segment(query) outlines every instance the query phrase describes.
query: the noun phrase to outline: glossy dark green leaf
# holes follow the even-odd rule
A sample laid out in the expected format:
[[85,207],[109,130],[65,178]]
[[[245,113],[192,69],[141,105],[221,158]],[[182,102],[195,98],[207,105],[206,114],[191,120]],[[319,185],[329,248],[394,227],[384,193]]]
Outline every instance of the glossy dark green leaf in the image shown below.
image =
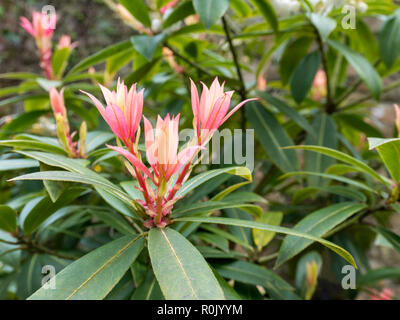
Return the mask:
[[282,147],[294,145],[292,140],[271,112],[270,112],[258,102],[249,102],[246,107],[246,111],[248,118],[252,124],[259,140],[265,151],[273,162],[283,171],[286,172],[295,171],[299,166],[298,159],[296,153],[291,151],[287,152],[289,150],[283,150]]
[[[324,113],[316,116],[312,124],[315,132],[317,133],[316,136],[308,135],[306,139],[306,145],[314,145],[321,146],[333,149],[337,149],[336,126],[332,118],[328,115]],[[305,170],[311,172],[316,172],[323,173],[330,166],[336,161],[332,158],[326,156],[321,153],[309,152],[305,152]],[[308,178],[308,182],[310,186],[314,186],[323,185],[324,181],[320,177],[316,176],[312,176]]]
[[68,300],[72,299],[83,300],[96,300],[103,299],[120,280],[135,260],[143,248],[144,244],[144,239],[135,235],[127,235],[111,242],[93,251],[71,264],[56,275],[55,280],[56,284],[56,288],[52,290],[41,288],[28,298],[30,300]]
[[227,264],[216,265],[215,268],[218,273],[225,278],[232,279],[241,282],[254,285],[262,285],[273,299],[281,299],[296,300],[300,298],[294,293],[294,288],[273,272],[265,268],[245,261],[237,261]]
[[380,54],[384,62],[388,68],[391,68],[396,60],[400,54],[400,10],[397,10],[393,16],[388,18],[384,23],[381,28],[379,34],[379,44]]
[[0,160],[0,171],[8,171],[21,169],[38,167],[39,163],[35,160],[29,159],[7,159],[5,160]]
[[278,19],[275,12],[274,8],[271,4],[269,0],[251,0],[251,1],[258,9],[267,22],[269,23],[272,29],[276,32],[278,31],[279,26]]
[[148,61],[152,61],[157,48],[158,48],[162,41],[164,40],[165,36],[164,34],[161,34],[153,36],[145,35],[140,35],[132,36],[131,39],[132,44],[137,51]]
[[132,15],[133,16],[145,26],[147,27],[151,27],[151,22],[149,14],[148,9],[145,2],[141,0],[118,0],[118,2],[122,4]]
[[384,163],[391,176],[396,182],[400,182],[400,165],[399,161],[400,157],[400,139],[390,139],[372,138],[368,138],[369,146],[370,150],[376,149]]
[[329,45],[342,54],[348,62],[354,69],[370,90],[373,97],[378,100],[380,97],[382,89],[382,80],[377,72],[367,59],[366,59],[360,54],[354,51],[350,48],[346,46],[339,42],[332,40],[328,40]]
[[[234,219],[230,218],[212,217],[184,217],[180,218],[174,219],[174,221],[186,221],[204,223],[212,223],[225,225],[236,226],[254,229],[265,230],[289,235],[302,238],[309,240],[318,242],[324,245],[341,256],[350,263],[354,266],[356,266],[354,259],[347,251],[342,248],[331,242],[307,233],[302,232],[297,230],[283,227],[267,225],[262,223],[246,220]],[[360,210],[366,206],[364,205],[358,204],[358,206],[362,206]]]
[[195,247],[183,236],[174,230],[169,228],[163,229],[154,228],[149,231],[148,245],[151,261],[157,280],[166,299],[175,299],[179,300],[198,299],[221,300],[225,299],[224,295],[216,279],[207,263]]
[[23,229],[26,234],[30,234],[37,230],[41,224],[55,212],[61,208],[69,204],[83,193],[87,189],[78,187],[72,187],[74,188],[67,189],[60,195],[57,201],[53,202],[49,197],[45,197],[32,208],[24,220]]
[[303,59],[295,70],[291,78],[290,83],[291,92],[294,99],[297,103],[301,103],[306,97],[311,88],[314,79],[319,67],[321,60],[321,56],[319,52],[315,51],[315,52],[309,54]]
[[128,39],[127,41],[120,42],[103,49],[86,58],[81,61],[71,69],[67,74],[70,75],[86,69],[92,66],[102,62],[115,55],[120,53],[120,51],[125,50],[131,47],[131,43]]
[[337,25],[337,23],[334,19],[324,15],[315,13],[311,13],[310,15],[310,19],[311,21],[318,31],[323,41],[327,40],[328,39],[330,34],[334,31]]
[[163,28],[167,28],[180,21],[193,14],[195,14],[195,12],[192,1],[185,1],[178,5],[167,17],[164,21],[163,24]]
[[[287,147],[293,149],[302,149],[306,150],[320,153],[331,157],[349,164],[353,166],[360,171],[368,174],[380,181],[386,184],[390,182],[386,180],[383,176],[379,175],[376,171],[369,167],[366,163],[344,153],[331,148],[321,146],[311,145],[307,145],[303,146],[299,146]],[[374,142],[378,142],[378,139],[372,140],[375,138],[369,138],[371,150],[379,145]],[[379,141],[383,142],[382,140]]]
[[0,229],[9,232],[15,232],[17,227],[17,218],[16,213],[13,209],[8,206],[4,205],[0,205]]
[[314,129],[304,117],[292,107],[288,105],[283,101],[277,98],[266,92],[262,92],[258,91],[258,95],[268,103],[272,105],[287,116],[308,133],[312,135],[316,135]]
[[138,287],[133,294],[131,298],[131,300],[164,300],[164,298],[159,285],[155,276],[152,270],[148,270],[145,279]]
[[[366,205],[354,202],[344,202],[321,209],[309,214],[294,226],[293,230],[305,233],[318,237],[323,237],[328,232],[348,218],[366,208]],[[281,265],[293,257],[312,244],[312,241],[305,239],[298,239],[297,237],[287,236],[283,242],[279,252],[279,255],[276,263],[276,267]]]
[[279,71],[283,85],[286,85],[289,81],[294,71],[297,67],[302,59],[307,55],[309,48],[313,40],[312,38],[304,36],[305,37],[300,37],[295,40],[287,45],[283,54],[280,60],[280,67]]
[[58,48],[54,53],[52,57],[51,66],[52,64],[52,71],[54,76],[62,76],[67,65],[68,60],[70,53],[70,49],[69,47],[66,47],[62,48]]
[[360,275],[357,279],[357,286],[368,286],[387,279],[396,279],[396,280],[400,279],[400,268],[396,267],[384,267],[386,268],[381,268],[367,271],[365,274]]
[[250,181],[252,181],[252,177],[251,172],[248,168],[244,167],[228,167],[228,168],[209,170],[200,174],[196,175],[196,176],[188,180],[183,184],[181,189],[177,192],[177,196],[183,196],[211,179],[224,174],[229,174],[238,176]]
[[223,16],[229,7],[229,0],[193,0],[193,6],[201,21],[207,29],[211,28],[217,20]]

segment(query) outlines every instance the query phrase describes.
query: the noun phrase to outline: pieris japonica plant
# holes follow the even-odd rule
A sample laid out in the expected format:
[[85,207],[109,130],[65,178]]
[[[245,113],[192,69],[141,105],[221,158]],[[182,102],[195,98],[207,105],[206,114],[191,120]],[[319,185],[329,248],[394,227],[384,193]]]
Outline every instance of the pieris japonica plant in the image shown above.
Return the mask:
[[[0,75],[0,80],[12,86],[0,88],[0,207],[0,299],[279,299],[318,299],[329,294],[328,298],[390,300],[398,296],[394,284],[400,273],[395,260],[400,251],[399,235],[395,232],[400,210],[400,174],[399,155],[400,109],[385,94],[399,87],[400,10],[394,0],[339,1],[273,0],[105,0],[106,20],[131,33],[130,38],[107,39],[109,46],[92,49],[90,55],[82,58],[80,49],[91,44],[63,30],[68,23],[61,4],[54,3],[56,13],[50,15],[36,10],[15,19],[15,28],[21,31],[21,46],[34,50],[37,73],[26,73],[22,62],[17,69]],[[388,250],[394,261],[371,261],[370,251]],[[389,119],[378,119],[383,107],[378,101],[386,102]],[[90,28],[98,27],[97,21],[89,21]],[[90,31],[91,38],[101,33]]]

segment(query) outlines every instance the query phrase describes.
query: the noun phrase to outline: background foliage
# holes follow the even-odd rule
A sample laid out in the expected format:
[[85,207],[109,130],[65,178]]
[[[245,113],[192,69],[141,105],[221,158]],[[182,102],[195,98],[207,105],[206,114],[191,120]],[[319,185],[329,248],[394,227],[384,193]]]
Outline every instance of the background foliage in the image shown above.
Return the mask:
[[[398,129],[391,104],[397,102],[400,61],[400,13],[396,0],[365,1],[369,9],[356,12],[356,29],[343,29],[342,22],[346,15],[338,7],[324,16],[315,1],[301,1],[301,10],[288,16],[271,0],[181,0],[163,14],[159,10],[170,1],[118,1],[130,14],[122,14],[114,1],[86,1],[52,2],[60,16],[55,35],[68,34],[80,44],[71,54],[62,77],[57,81],[45,79],[39,67],[33,40],[18,25],[18,17],[40,9],[44,3],[38,1],[2,2],[0,12],[2,21],[0,83],[1,145],[0,168],[0,299],[46,298],[51,299],[346,299],[364,298],[389,286],[393,298],[400,296],[397,285],[400,276],[399,199],[400,166]],[[237,112],[226,128],[255,128],[256,165],[252,174],[236,163],[235,170],[218,165],[196,166],[194,175],[173,212],[174,224],[164,230],[152,229],[144,234],[132,202],[137,196],[134,181],[124,169],[122,160],[103,145],[115,138],[80,89],[100,96],[97,81],[113,88],[118,77],[146,88],[144,112],[151,117],[182,112],[181,128],[191,128],[189,78],[210,84],[215,76],[226,81],[227,87],[236,91],[236,101],[258,96],[259,101],[250,103]],[[55,122],[51,114],[48,90],[54,85],[65,88],[65,98],[72,128],[78,131],[81,121],[86,121],[89,130],[86,141],[87,159],[70,159],[56,138]],[[342,267],[352,262],[358,265],[356,290],[342,290]],[[58,273],[56,290],[40,290],[43,265],[54,265]],[[318,73],[327,75],[321,86],[315,79]],[[68,61],[54,59],[53,66],[59,67]]]

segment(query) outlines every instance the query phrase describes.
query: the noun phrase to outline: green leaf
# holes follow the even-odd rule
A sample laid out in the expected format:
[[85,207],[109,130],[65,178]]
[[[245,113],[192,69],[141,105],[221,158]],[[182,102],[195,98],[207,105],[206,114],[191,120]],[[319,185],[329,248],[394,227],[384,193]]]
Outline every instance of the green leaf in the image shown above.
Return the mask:
[[132,207],[128,207],[125,203],[116,197],[108,191],[100,187],[96,186],[95,187],[95,188],[97,192],[105,201],[107,203],[113,208],[119,212],[125,215],[137,220],[140,219],[137,215],[135,211],[132,210]]
[[356,180],[336,175],[330,174],[321,173],[313,172],[308,172],[300,171],[298,172],[293,172],[282,175],[279,179],[283,180],[289,177],[294,176],[300,175],[311,176],[317,176],[322,178],[329,179],[345,183],[350,185],[373,193],[379,194],[378,190],[373,189],[367,185]]
[[400,165],[399,161],[400,157],[400,138],[393,139],[368,138],[369,146],[369,150],[377,149],[378,152],[392,178],[398,183],[400,182]]
[[253,251],[253,248],[247,242],[243,241],[231,233],[223,230],[222,229],[206,225],[205,225],[201,228],[221,236],[243,247],[252,251]]
[[78,173],[65,171],[48,171],[44,172],[40,172],[23,175],[12,179],[9,181],[24,180],[39,180],[62,181],[66,181],[79,183],[88,184],[101,187],[105,189],[130,205],[132,205],[133,200],[132,200],[119,188],[100,176],[90,175],[83,175],[82,173]]
[[224,295],[225,296],[227,300],[242,300],[242,298],[240,296],[226,280],[213,269],[214,276],[215,276],[217,280],[223,291]]
[[85,192],[86,188],[74,187],[65,190],[59,197],[57,201],[53,202],[50,197],[45,197],[33,207],[25,218],[23,225],[23,229],[26,234],[30,234],[37,230],[41,224],[55,212],[59,209],[67,205]]
[[[327,114],[323,113],[316,116],[314,120],[312,125],[314,130],[317,134],[316,136],[307,136],[306,141],[306,145],[315,145],[328,147],[333,149],[337,149],[336,127],[334,122],[332,118]],[[321,153],[305,152],[305,171],[322,173],[336,161],[333,158],[325,156]],[[317,176],[311,176],[307,179],[310,186],[314,186],[323,185],[323,182],[321,178]]]
[[60,86],[62,83],[61,81],[55,80],[51,80],[44,78],[37,78],[36,81],[44,90],[49,91],[50,91],[51,88]]
[[[261,252],[263,248],[269,244],[275,236],[275,232],[253,229],[253,236],[254,242],[257,246],[259,252]],[[256,217],[255,221],[258,222],[269,225],[279,226],[283,218],[283,212],[278,212],[270,211],[268,212],[264,212],[260,217]]]
[[[315,251],[311,251],[302,256],[299,260],[296,267],[296,274],[295,281],[297,290],[300,295],[306,300],[310,300],[315,291],[317,284],[317,278],[321,271],[322,265],[322,258],[320,254]],[[310,274],[311,270],[307,269],[307,265],[312,266],[316,266],[316,274]],[[315,275],[315,279],[310,278],[316,282],[309,284],[309,278]]]
[[129,86],[142,80],[157,64],[159,60],[159,58],[155,58],[155,59],[143,65],[128,75],[124,80],[126,85]]
[[180,207],[173,211],[172,216],[177,217],[185,216],[194,215],[201,213],[210,213],[214,211],[219,210],[231,208],[238,208],[243,210],[255,216],[260,216],[262,213],[262,209],[256,205],[240,202],[228,201],[230,202],[218,201],[208,201],[206,202],[202,202],[188,205]]
[[326,41],[329,37],[329,36],[335,29],[337,25],[337,23],[334,19],[327,16],[321,15],[322,14],[311,13],[310,15],[310,19],[312,23],[317,29],[323,41]]
[[143,0],[118,0],[118,2],[122,4],[132,15],[133,16],[145,26],[147,27],[151,27],[151,22],[147,6]]
[[381,28],[379,32],[379,44],[380,54],[382,59],[387,67],[391,68],[396,60],[400,54],[400,10],[397,10],[394,15],[385,21]]
[[155,276],[152,270],[148,270],[145,280],[143,281],[135,291],[131,298],[131,300],[163,300],[164,298],[159,285]]
[[159,34],[154,36],[144,35],[140,35],[132,36],[131,39],[132,44],[137,51],[149,62],[153,60],[154,54],[156,50],[165,38],[165,34]]
[[270,112],[258,102],[249,102],[246,107],[246,113],[255,130],[256,134],[259,139],[261,144],[271,160],[283,171],[286,172],[295,171],[299,166],[298,159],[296,153],[292,151],[286,152],[289,150],[282,150],[282,147],[294,145],[293,141],[275,118],[273,114]]
[[0,229],[9,232],[15,232],[17,227],[17,218],[16,213],[13,209],[8,206],[4,205],[0,205]]
[[228,168],[209,170],[200,174],[199,174],[187,181],[183,184],[181,189],[177,193],[177,197],[182,197],[194,189],[211,179],[224,174],[230,174],[238,176],[248,180],[252,182],[252,177],[251,172],[248,168],[244,167],[228,167]]
[[195,12],[192,1],[187,1],[178,5],[167,17],[164,21],[163,24],[163,28],[167,28],[193,14],[195,14]]
[[125,235],[132,234],[132,226],[120,215],[113,211],[106,210],[106,208],[92,208],[94,209],[89,208],[87,211],[94,216],[119,232]]
[[399,254],[400,252],[400,236],[393,232],[381,226],[377,226],[375,230],[387,240],[393,247]]
[[86,148],[87,152],[90,152],[94,150],[98,147],[104,144],[115,137],[114,133],[109,132],[99,131],[90,131],[92,132],[88,132],[86,139]]
[[[356,264],[351,254],[342,248],[331,242],[315,236],[296,230],[283,227],[267,225],[262,223],[246,220],[234,219],[230,218],[212,217],[184,217],[180,218],[174,219],[174,221],[185,221],[189,222],[210,223],[228,225],[270,231],[294,236],[318,242],[322,244],[338,254],[354,266],[356,267]],[[360,204],[359,206],[365,206]]]
[[[386,184],[391,183],[363,162],[357,159],[339,151],[325,147],[319,146],[305,145],[307,146],[300,146],[286,147],[289,149],[301,149],[321,153],[336,159],[352,165],[363,172],[368,174],[380,181]],[[377,147],[375,143],[377,139],[371,138],[369,140],[371,149]]]
[[14,140],[2,140],[0,141],[0,145],[4,146],[13,147],[16,149],[21,149],[36,150],[45,151],[58,154],[66,155],[66,151],[60,147],[56,145],[40,141],[29,139],[16,139]]
[[149,231],[148,244],[151,261],[157,280],[166,299],[184,300],[191,299],[224,300],[225,298],[221,288],[207,263],[198,251],[186,238],[174,230],[169,228],[163,229],[154,228]]
[[283,101],[277,98],[266,92],[257,91],[257,94],[264,100],[276,108],[287,116],[308,133],[316,136],[314,129],[304,117],[292,107],[288,105]]
[[47,113],[47,111],[39,110],[35,110],[37,111],[25,112],[19,115],[3,126],[2,127],[0,131],[0,137],[6,137],[10,135],[15,135],[16,133],[24,131],[32,127],[32,125],[36,123],[40,117]]
[[53,55],[51,60],[52,68],[53,75],[61,77],[62,76],[67,65],[68,60],[70,53],[70,48],[66,47],[65,48],[61,48],[56,50]]
[[[335,227],[356,213],[366,208],[367,205],[353,202],[344,202],[321,209],[309,214],[298,223],[295,225],[294,230],[309,234],[318,237],[322,237]],[[312,244],[312,241],[305,239],[298,239],[297,237],[287,236],[283,242],[279,252],[278,258],[276,262],[276,267],[281,265],[293,257]]]
[[307,55],[308,51],[313,39],[309,37],[304,36],[299,38],[298,38],[292,42],[287,45],[283,54],[280,60],[280,66],[279,70],[281,78],[282,84],[285,85],[288,83],[294,71],[297,67],[302,59]]
[[86,69],[92,66],[102,62],[113,56],[118,54],[122,51],[130,48],[132,44],[129,40],[121,42],[112,45],[101,50],[86,58],[73,67],[67,74],[70,75]]
[[358,287],[369,286],[378,282],[382,280],[390,279],[394,279],[399,280],[400,278],[400,268],[392,267],[384,267],[386,268],[381,268],[367,271],[366,273],[358,276],[357,279],[357,285]]
[[32,300],[68,300],[73,299],[84,300],[96,300],[103,299],[120,280],[140,253],[144,246],[144,240],[141,236],[131,235],[127,235],[111,242],[91,252],[68,266],[55,276],[56,288],[51,290],[42,287],[27,299]]
[[366,58],[365,58],[360,54],[354,51],[350,48],[344,45],[339,42],[332,40],[328,40],[329,45],[341,53],[358,74],[367,86],[371,92],[372,96],[377,100],[379,100],[382,90],[382,81],[379,75],[375,69]]
[[207,243],[216,248],[218,248],[225,252],[229,252],[229,243],[227,239],[217,234],[206,232],[198,232],[195,234],[195,238],[198,238],[204,242]]
[[321,55],[318,51],[314,51],[306,56],[300,63],[294,72],[291,78],[290,83],[291,92],[293,97],[296,102],[300,104],[306,97],[311,88],[314,79],[319,67],[321,60]]
[[227,264],[216,265],[215,268],[218,273],[225,278],[232,279],[236,281],[257,286],[261,285],[266,289],[268,293],[273,299],[296,300],[300,298],[294,293],[294,288],[284,280],[273,272],[260,266],[244,261],[237,261]]
[[42,93],[38,94],[32,94],[20,95],[1,100],[0,103],[0,107],[7,105],[12,104],[19,102],[28,101],[40,101],[44,99],[48,99],[48,95],[47,93],[43,94]]
[[277,32],[279,27],[278,19],[275,12],[274,8],[268,0],[251,0],[252,2],[258,9],[274,31]]
[[37,167],[40,165],[37,161],[30,159],[7,159],[5,160],[0,160],[0,171],[8,171],[21,169]]
[[210,29],[214,25],[217,20],[223,16],[229,7],[229,0],[193,0],[193,6],[196,12],[199,16],[200,20],[204,25],[206,29]]

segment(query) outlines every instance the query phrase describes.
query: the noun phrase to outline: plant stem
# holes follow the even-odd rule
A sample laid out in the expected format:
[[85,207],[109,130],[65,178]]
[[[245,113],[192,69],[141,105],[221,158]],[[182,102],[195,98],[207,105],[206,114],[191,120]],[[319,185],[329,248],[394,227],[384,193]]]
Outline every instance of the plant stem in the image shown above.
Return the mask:
[[[349,97],[353,92],[357,90],[357,89],[362,83],[363,82],[362,79],[360,79],[351,87],[336,101],[336,105],[339,105]],[[374,64],[375,69],[380,63],[381,61],[379,58]]]
[[[224,16],[220,19],[222,19],[223,26],[230,49],[236,69],[236,71],[240,84],[239,94],[240,94],[242,100],[246,100],[247,98],[247,94],[245,84],[242,73],[240,65],[238,58],[237,53],[233,44],[230,29],[228,24]],[[245,130],[246,126],[246,121],[247,121],[246,117],[245,110],[244,108],[241,108],[242,122],[242,130]]]
[[277,258],[279,253],[277,253],[279,252],[275,253],[265,256],[259,258],[258,261],[260,263],[264,263],[272,260],[276,258]]
[[203,73],[209,77],[213,78],[213,75],[205,69],[196,63],[183,56],[175,49],[168,44],[166,43],[162,44],[167,48],[172,51],[175,56],[179,59],[183,61],[199,71],[199,72]]
[[[340,111],[345,111],[361,103],[369,100],[373,98],[371,94],[369,94],[369,95],[359,99],[337,110]],[[393,82],[392,84],[383,89],[382,93],[386,93],[400,86],[400,80]]]
[[0,257],[4,256],[9,253],[16,251],[25,249],[25,247],[21,246],[16,248],[15,248],[5,251],[0,254]]
[[12,245],[16,245],[20,243],[18,242],[14,242],[1,239],[0,238],[0,242]]
[[313,25],[315,32],[319,49],[320,53],[321,53],[322,63],[326,75],[327,83],[327,99],[325,109],[328,114],[334,113],[336,109],[336,106],[332,96],[332,92],[330,75],[329,71],[328,62],[322,38],[317,28]]

